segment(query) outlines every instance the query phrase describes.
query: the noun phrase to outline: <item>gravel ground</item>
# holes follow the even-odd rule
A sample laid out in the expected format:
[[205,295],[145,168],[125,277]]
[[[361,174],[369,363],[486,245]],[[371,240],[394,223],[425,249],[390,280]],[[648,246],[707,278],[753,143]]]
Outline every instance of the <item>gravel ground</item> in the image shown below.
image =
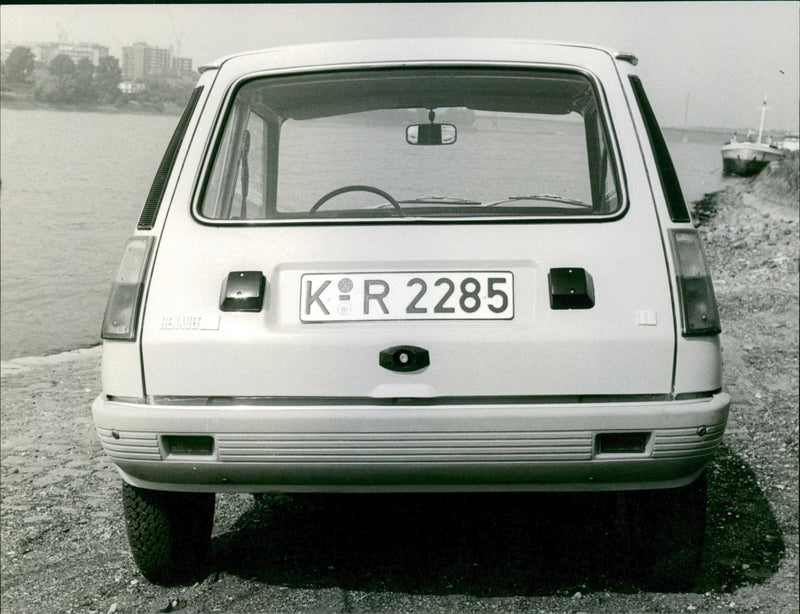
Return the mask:
[[257,502],[249,495],[218,495],[211,571],[194,585],[167,587],[150,584],[138,573],[129,554],[122,517],[118,475],[103,454],[93,430],[89,405],[99,391],[99,348],[6,362],[2,366],[0,520],[2,613],[9,614],[34,611],[107,613],[120,612],[639,612],[798,612],[798,184],[764,174],[756,180],[742,179],[697,205],[722,315],[725,383],[734,398],[729,431],[709,474],[709,518],[703,562],[694,590],[686,593],[651,593],[637,577],[636,563],[625,559],[626,539],[615,519],[613,497],[590,495],[271,496]]

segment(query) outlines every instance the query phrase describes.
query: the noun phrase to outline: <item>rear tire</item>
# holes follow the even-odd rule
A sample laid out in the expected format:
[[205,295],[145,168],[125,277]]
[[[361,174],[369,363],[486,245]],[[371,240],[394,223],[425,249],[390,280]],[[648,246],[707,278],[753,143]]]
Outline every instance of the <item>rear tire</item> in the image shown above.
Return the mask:
[[693,588],[703,549],[706,521],[707,483],[705,471],[696,481],[689,485],[675,489],[625,493],[629,501],[631,530],[634,540],[635,561],[642,562],[647,581],[654,590],[684,592]]
[[156,491],[138,488],[123,482],[123,507],[130,548],[138,568],[147,579],[155,583],[168,584],[194,579],[203,569],[208,553],[213,525],[215,498],[214,493],[187,493]]

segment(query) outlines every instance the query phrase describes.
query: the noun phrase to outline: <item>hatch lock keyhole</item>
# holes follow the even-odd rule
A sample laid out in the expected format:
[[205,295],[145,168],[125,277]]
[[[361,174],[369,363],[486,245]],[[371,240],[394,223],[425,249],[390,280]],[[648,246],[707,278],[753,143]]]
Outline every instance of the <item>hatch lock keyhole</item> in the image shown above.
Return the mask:
[[379,354],[379,362],[380,366],[393,371],[406,372],[418,371],[430,365],[430,360],[429,353],[426,349],[414,346],[407,345],[403,346],[395,346],[382,350]]

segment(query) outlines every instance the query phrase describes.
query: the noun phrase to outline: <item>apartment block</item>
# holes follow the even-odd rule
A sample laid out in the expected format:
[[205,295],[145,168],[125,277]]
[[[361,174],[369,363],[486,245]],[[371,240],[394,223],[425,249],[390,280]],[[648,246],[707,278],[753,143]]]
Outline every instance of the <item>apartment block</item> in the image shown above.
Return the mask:
[[128,81],[137,81],[149,76],[161,76],[172,75],[192,70],[192,59],[174,57],[171,49],[155,47],[139,42],[122,48],[122,70],[124,79]]
[[124,79],[128,81],[140,80],[148,76],[162,76],[171,72],[172,66],[172,55],[171,50],[151,46],[144,43],[135,43],[134,45],[122,48],[122,71]]

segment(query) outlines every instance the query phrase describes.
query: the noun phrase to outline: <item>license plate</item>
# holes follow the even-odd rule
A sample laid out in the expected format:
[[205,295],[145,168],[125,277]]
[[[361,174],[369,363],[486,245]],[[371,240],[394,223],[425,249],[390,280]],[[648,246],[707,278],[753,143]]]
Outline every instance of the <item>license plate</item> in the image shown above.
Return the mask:
[[510,319],[514,318],[513,276],[512,272],[483,271],[440,272],[304,274],[301,278],[300,321],[308,322],[383,320],[421,320],[432,319],[481,320]]

